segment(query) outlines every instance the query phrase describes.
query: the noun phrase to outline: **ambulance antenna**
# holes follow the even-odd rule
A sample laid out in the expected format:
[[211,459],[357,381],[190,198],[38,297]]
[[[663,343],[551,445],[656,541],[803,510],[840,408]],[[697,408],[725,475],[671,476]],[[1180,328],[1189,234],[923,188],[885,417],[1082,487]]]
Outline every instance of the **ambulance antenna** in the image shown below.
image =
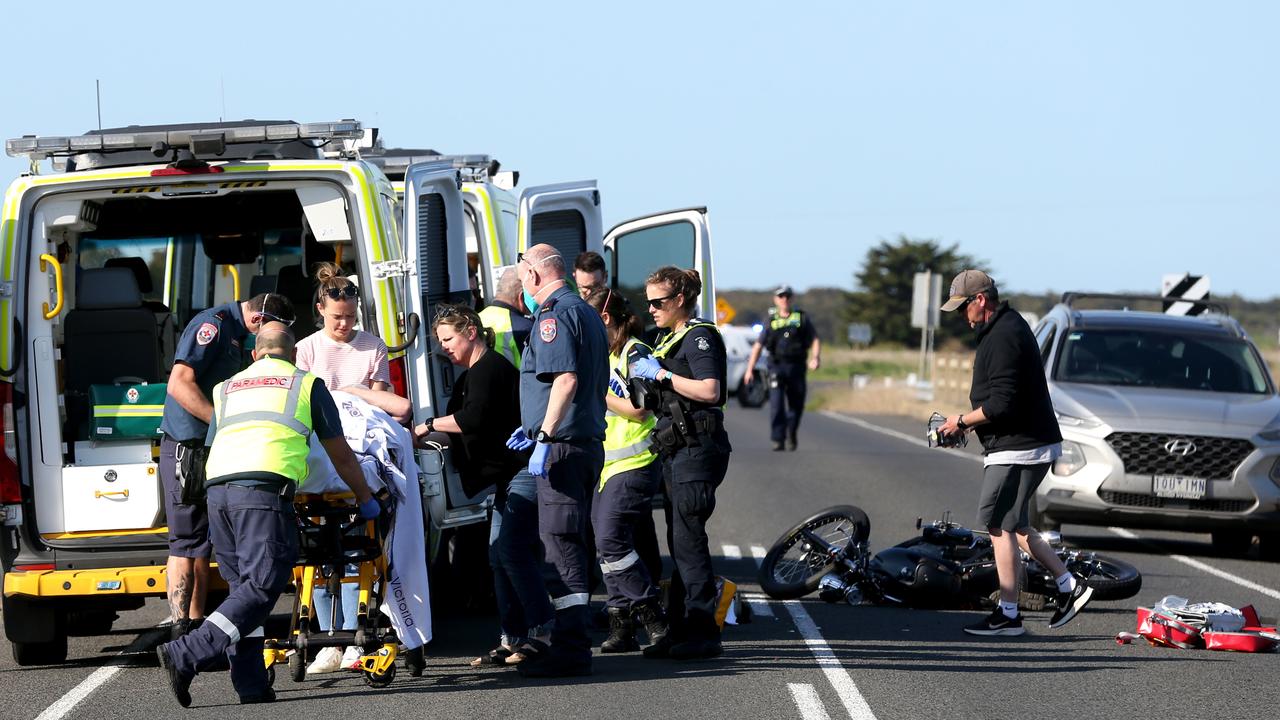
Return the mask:
[[96,100],[97,112],[98,130],[102,131],[101,107],[100,79],[95,79]]
[[224,77],[220,76],[220,89],[221,109],[221,113],[219,118],[219,122],[223,122],[226,116],[225,93],[225,81]]

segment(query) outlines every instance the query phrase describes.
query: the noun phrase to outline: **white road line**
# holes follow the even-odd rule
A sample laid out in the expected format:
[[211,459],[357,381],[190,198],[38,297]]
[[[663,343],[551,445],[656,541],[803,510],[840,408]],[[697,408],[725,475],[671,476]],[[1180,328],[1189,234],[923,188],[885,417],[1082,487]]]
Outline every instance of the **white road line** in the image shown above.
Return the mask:
[[775,617],[771,604],[767,595],[756,593],[743,593],[743,596],[750,606],[754,615],[764,617]]
[[761,566],[764,559],[767,554],[767,550],[763,546],[757,545],[752,545],[750,549],[753,558],[757,566]]
[[149,645],[154,638],[153,631],[146,631],[117,654],[108,659],[111,664],[99,668],[39,714],[35,720],[61,720],[77,705],[109,680],[122,669],[125,656],[139,652]]
[[834,689],[852,720],[875,720],[875,716],[846,669],[841,664],[800,601],[790,600],[782,602],[816,660]]
[[736,545],[722,545],[722,551],[724,558],[732,560],[741,560],[743,556],[740,547]]
[[[1181,555],[1170,555],[1169,558],[1198,570],[1221,578],[1276,599],[1280,599],[1280,591],[1259,584],[1219,569],[1200,561]],[[882,427],[861,419],[830,411],[820,411],[821,415],[875,432],[894,437],[919,446],[928,447],[927,441],[892,429]],[[1143,541],[1147,541],[1140,536],[1127,530],[1111,527],[1110,531],[1122,537]],[[981,456],[960,452],[953,455],[979,462],[984,462]]]
[[[1184,555],[1169,555],[1168,558],[1193,568],[1236,584],[1248,589],[1280,600],[1280,590],[1269,588]],[[1122,528],[1108,527],[1109,531],[1123,538],[1145,542],[1150,542],[1135,533]]]
[[830,717],[814,687],[810,684],[802,683],[788,683],[788,688],[803,720],[830,720]]
[[[858,418],[831,411],[820,411],[821,414],[832,419],[895,438],[924,448],[931,449],[927,441],[922,438],[878,425]],[[950,456],[963,458],[980,463],[984,460],[982,456],[960,451],[952,451]]]

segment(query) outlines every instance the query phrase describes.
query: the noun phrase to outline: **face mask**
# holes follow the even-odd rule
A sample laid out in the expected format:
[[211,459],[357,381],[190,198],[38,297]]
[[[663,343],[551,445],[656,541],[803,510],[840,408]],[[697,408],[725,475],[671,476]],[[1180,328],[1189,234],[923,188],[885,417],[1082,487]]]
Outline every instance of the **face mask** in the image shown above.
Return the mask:
[[522,297],[525,305],[531,314],[536,314],[539,304],[527,291],[522,290]]

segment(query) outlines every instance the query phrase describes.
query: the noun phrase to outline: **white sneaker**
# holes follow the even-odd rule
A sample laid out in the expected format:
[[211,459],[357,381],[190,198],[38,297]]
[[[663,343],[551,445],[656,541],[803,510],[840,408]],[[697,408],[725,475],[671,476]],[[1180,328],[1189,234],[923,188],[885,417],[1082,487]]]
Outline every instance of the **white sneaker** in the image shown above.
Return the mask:
[[340,667],[345,669],[358,671],[363,669],[360,663],[360,658],[362,654],[359,648],[355,646],[348,646],[341,656]]
[[306,670],[307,675],[325,674],[335,672],[342,667],[343,653],[336,647],[325,647],[318,652],[315,659]]

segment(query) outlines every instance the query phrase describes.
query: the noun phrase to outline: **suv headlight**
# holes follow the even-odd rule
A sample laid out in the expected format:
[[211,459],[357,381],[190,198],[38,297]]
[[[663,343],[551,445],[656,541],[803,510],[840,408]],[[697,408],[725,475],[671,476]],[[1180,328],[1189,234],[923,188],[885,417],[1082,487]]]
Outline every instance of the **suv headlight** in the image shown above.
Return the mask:
[[1086,461],[1083,447],[1073,441],[1062,441],[1062,454],[1053,464],[1053,471],[1056,476],[1069,476],[1077,472],[1086,465]]

